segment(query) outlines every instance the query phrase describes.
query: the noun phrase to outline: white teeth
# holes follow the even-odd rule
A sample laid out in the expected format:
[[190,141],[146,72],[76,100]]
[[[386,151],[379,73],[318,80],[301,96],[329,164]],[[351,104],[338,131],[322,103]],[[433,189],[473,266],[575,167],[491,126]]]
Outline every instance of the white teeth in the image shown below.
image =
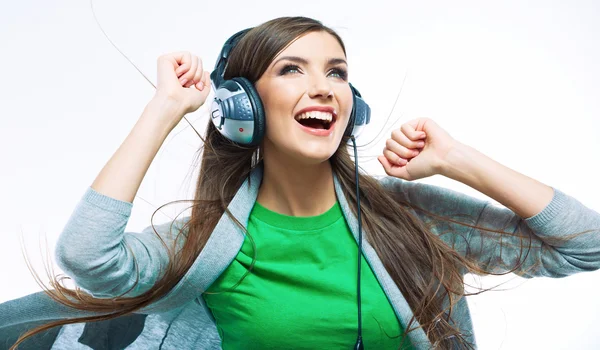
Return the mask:
[[300,114],[296,119],[298,120],[311,118],[313,119],[317,119],[326,121],[331,122],[333,117],[332,118],[332,113],[327,112],[315,111],[310,111]]

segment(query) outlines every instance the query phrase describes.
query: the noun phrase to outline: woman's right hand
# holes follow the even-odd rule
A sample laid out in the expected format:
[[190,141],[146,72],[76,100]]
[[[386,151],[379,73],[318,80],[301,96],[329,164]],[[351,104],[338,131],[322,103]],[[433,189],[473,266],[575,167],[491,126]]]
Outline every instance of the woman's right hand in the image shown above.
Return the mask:
[[186,51],[164,54],[160,56],[157,61],[157,68],[158,74],[156,91],[154,99],[176,106],[178,112],[174,117],[178,119],[172,121],[174,126],[177,124],[185,114],[190,113],[195,111],[204,104],[210,91],[211,86],[209,72],[203,70],[202,61],[200,58]]

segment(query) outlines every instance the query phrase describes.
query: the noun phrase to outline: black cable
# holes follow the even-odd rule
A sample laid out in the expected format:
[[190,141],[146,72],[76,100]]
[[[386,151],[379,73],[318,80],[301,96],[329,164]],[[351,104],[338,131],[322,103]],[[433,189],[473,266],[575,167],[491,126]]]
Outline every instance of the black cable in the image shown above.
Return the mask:
[[354,136],[350,136],[351,140],[353,144],[355,165],[356,187],[357,214],[358,220],[358,262],[357,285],[357,296],[358,318],[358,334],[357,341],[354,348],[356,350],[364,350],[362,339],[362,324],[361,301],[361,273],[362,251],[362,232],[361,213],[360,200],[359,177],[358,159],[357,152],[357,148]]

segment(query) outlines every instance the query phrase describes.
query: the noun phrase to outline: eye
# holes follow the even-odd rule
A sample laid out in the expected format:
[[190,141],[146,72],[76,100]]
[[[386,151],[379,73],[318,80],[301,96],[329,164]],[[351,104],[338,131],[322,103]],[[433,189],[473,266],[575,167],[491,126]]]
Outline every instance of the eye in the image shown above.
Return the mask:
[[[283,75],[290,74],[300,73],[301,71],[299,66],[292,64],[287,64],[279,71],[279,75]],[[345,81],[347,80],[348,73],[346,72],[348,71],[343,68],[339,67],[338,68],[334,68],[330,70],[329,75],[339,78]]]
[[297,65],[289,64],[287,65],[286,65],[281,69],[279,73],[280,75],[284,75],[290,73],[296,73],[300,71],[299,67]]
[[338,76],[341,79],[345,81],[346,80],[348,75],[346,70],[342,68],[335,68],[330,71],[330,74],[334,74]]

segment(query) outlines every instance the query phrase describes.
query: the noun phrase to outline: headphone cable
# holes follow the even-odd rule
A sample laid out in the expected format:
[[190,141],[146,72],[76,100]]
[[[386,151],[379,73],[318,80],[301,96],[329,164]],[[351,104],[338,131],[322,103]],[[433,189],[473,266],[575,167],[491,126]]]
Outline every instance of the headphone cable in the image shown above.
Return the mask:
[[357,297],[358,319],[358,334],[357,341],[354,347],[354,350],[363,350],[364,348],[362,340],[362,323],[361,300],[361,273],[362,251],[362,232],[361,213],[360,200],[359,177],[358,159],[356,142],[354,136],[350,136],[353,145],[355,166],[356,195],[357,207],[358,231],[358,261],[357,284]]

